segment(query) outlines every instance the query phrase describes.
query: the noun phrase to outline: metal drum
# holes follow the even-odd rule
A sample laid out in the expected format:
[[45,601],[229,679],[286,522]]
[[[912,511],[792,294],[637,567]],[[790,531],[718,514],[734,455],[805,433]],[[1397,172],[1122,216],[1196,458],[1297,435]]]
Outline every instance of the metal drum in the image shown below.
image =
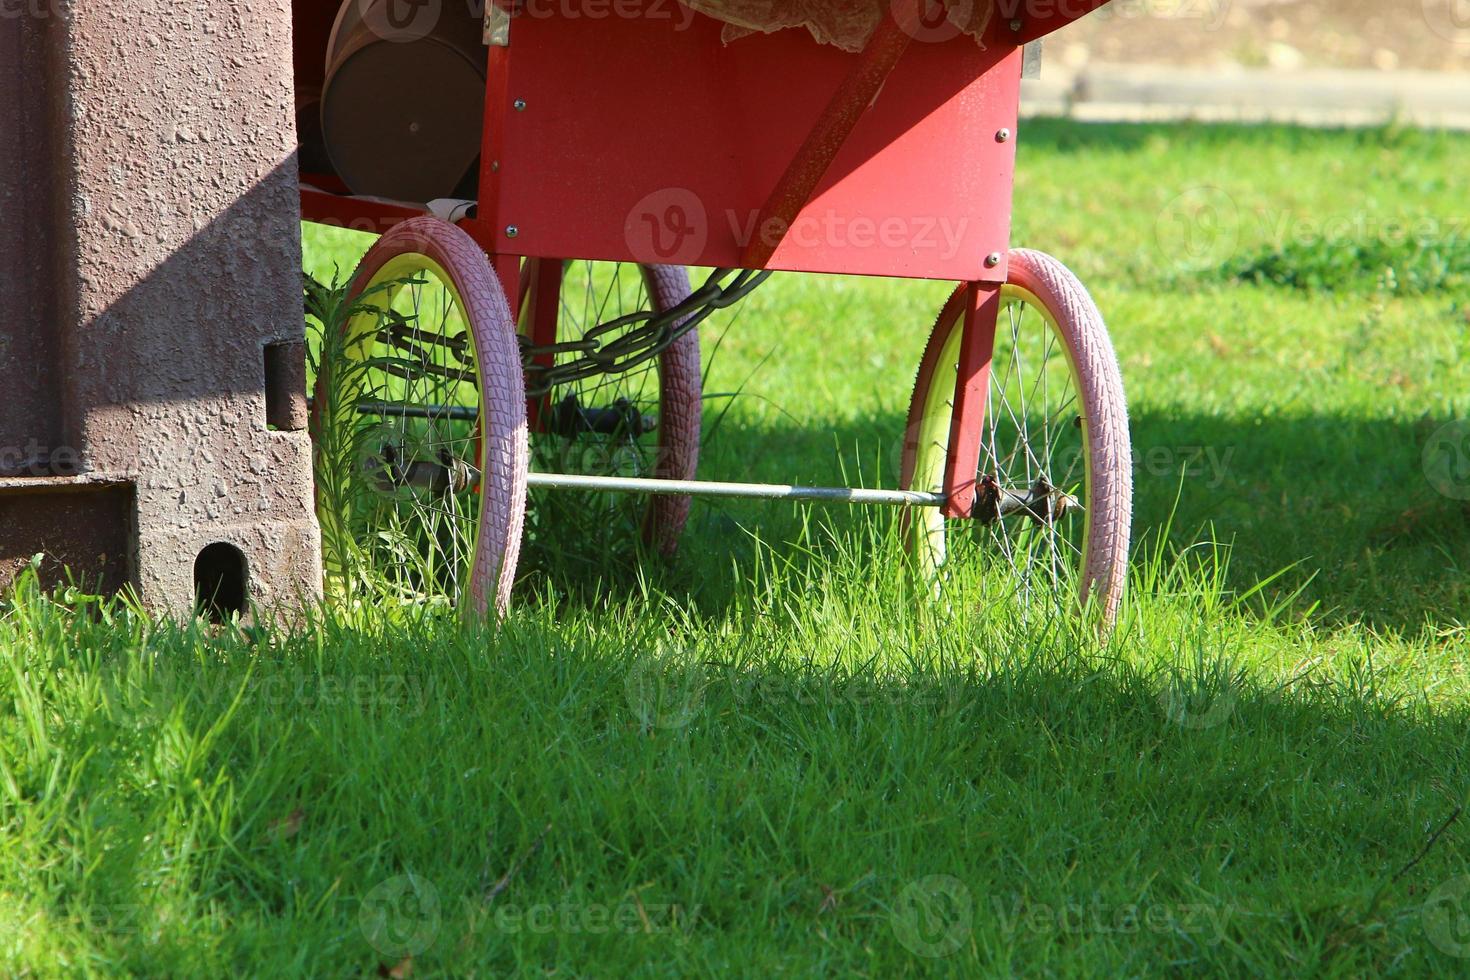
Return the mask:
[[353,193],[420,203],[444,197],[473,197],[483,120],[486,58],[480,20],[466,12],[465,6],[422,0],[347,0],[339,10],[328,47],[321,105],[322,136],[334,170]]

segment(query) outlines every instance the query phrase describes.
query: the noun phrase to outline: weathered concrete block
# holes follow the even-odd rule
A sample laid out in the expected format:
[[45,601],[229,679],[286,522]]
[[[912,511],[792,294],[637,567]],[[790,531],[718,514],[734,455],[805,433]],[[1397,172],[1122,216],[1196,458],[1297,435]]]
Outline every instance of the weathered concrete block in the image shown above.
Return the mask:
[[[303,331],[289,8],[285,2],[138,0],[129,4],[71,4],[0,19],[0,86],[20,96],[0,102],[0,277],[21,287],[0,293],[0,380],[8,394],[0,418],[0,445],[22,448],[0,454],[0,501],[20,495],[46,498],[15,510],[32,516],[0,534],[0,579],[36,550],[66,558],[82,576],[132,582],[153,609],[185,614],[196,599],[196,560],[212,544],[204,577],[218,585],[220,556],[237,549],[248,600],[269,605],[295,602],[320,590],[320,558],[300,376],[275,344],[301,344]],[[58,538],[55,515],[82,513],[62,496],[103,487],[124,488],[127,554],[90,562]],[[94,494],[93,522],[115,521],[119,496]],[[108,537],[78,526],[77,540]]]

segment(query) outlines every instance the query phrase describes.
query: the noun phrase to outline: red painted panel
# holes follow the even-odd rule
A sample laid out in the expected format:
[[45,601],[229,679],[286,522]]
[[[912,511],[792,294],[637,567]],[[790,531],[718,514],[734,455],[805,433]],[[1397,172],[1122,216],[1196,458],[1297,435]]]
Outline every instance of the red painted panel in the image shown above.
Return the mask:
[[[501,105],[504,144],[489,157],[499,163],[495,250],[537,256],[648,261],[734,267],[753,233],[757,214],[856,57],[816,43],[803,31],[790,30],[720,43],[721,24],[664,0],[623,0],[618,4],[565,2],[512,21],[508,86]],[[995,138],[1001,128],[1016,129],[1021,53],[1012,45],[992,42],[986,50],[964,35],[933,44],[920,38],[909,47],[767,265],[774,269],[1003,282],[1004,264],[987,269],[984,257],[1008,248],[1015,143]],[[634,8],[641,16],[614,16]]]
[[[945,517],[965,519],[972,517],[976,493],[976,477],[979,468],[995,336],[1000,309],[1000,289],[971,282],[964,291],[954,294],[964,305],[964,318],[950,436],[943,486],[947,501],[943,510]],[[940,322],[950,322],[952,301],[940,318]]]
[[385,233],[401,221],[428,213],[422,208],[372,199],[335,194],[309,186],[303,186],[300,191],[302,218],[307,221],[380,235]]

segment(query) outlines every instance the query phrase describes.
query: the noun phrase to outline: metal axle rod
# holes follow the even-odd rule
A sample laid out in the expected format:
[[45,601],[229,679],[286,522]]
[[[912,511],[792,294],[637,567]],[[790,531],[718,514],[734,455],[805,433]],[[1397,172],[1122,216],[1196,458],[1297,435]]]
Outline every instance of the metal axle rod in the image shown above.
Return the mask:
[[775,484],[760,484],[589,476],[583,475],[534,473],[528,474],[528,486],[535,487],[641,493],[664,495],[692,495],[717,497],[869,504],[915,507],[942,507],[946,499],[944,494],[912,491],[795,486]]

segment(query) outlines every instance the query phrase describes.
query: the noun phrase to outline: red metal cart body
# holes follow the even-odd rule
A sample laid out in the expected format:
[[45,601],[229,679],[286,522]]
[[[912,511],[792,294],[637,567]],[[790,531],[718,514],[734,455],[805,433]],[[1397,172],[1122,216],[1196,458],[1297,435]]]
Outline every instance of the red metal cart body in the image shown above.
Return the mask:
[[[1104,4],[1107,0],[1060,0],[1041,4],[999,0],[981,39],[959,33],[934,0],[892,0],[871,39],[857,54],[819,44],[802,29],[755,33],[726,44],[721,23],[668,0],[525,0],[485,11],[486,82],[477,207],[457,223],[490,255],[512,309],[542,311],[522,318],[537,345],[555,341],[560,262],[523,261],[576,259],[948,280],[967,285],[942,511],[948,517],[967,518],[975,511],[981,432],[1002,287],[1006,282],[1023,46]],[[308,219],[386,230],[394,220],[424,213],[424,206],[346,197],[330,177],[304,176],[303,211]],[[322,12],[338,5],[298,2],[298,38],[309,47],[322,44]],[[310,51],[298,58],[298,71],[316,72]]]
[[[868,104],[846,107],[839,101],[844,81],[880,56],[871,49],[855,55],[815,42],[804,30],[785,30],[722,43],[720,22],[665,0],[560,0],[553,11],[534,4],[519,15],[506,14],[506,44],[489,44],[479,213],[461,224],[493,255],[664,262],[689,265],[748,268],[752,243],[774,245],[762,269],[1002,283],[1009,232],[1022,45],[1101,5],[1105,0],[1048,3],[1038,16],[1009,16],[1003,1],[981,43],[948,27],[915,20],[894,63],[878,65]],[[422,214],[420,206],[403,208],[306,192],[306,217],[338,222]],[[782,179],[796,164],[821,171],[818,182],[793,213],[772,216],[763,210]],[[854,124],[815,148],[803,144],[832,113],[856,108]],[[302,44],[319,44],[323,32],[304,27]]]
[[[1007,249],[1015,142],[996,140],[997,131],[1015,129],[1020,71],[1020,49],[958,36],[939,44],[913,44],[835,152],[813,193],[794,216],[756,228],[762,209],[859,56],[816,44],[802,31],[788,30],[722,44],[719,22],[694,14],[686,31],[664,18],[516,20],[511,47],[499,50],[509,99],[525,108],[504,113],[498,171],[490,173],[494,251],[545,257],[570,256],[722,267],[739,266],[753,238],[780,238],[765,267],[801,272],[854,273],[962,281],[1000,277],[1002,270],[984,267],[984,256]],[[645,13],[671,7],[653,0],[642,7]],[[590,93],[619,92],[614,105]],[[508,225],[519,229],[514,241],[504,236]]]

